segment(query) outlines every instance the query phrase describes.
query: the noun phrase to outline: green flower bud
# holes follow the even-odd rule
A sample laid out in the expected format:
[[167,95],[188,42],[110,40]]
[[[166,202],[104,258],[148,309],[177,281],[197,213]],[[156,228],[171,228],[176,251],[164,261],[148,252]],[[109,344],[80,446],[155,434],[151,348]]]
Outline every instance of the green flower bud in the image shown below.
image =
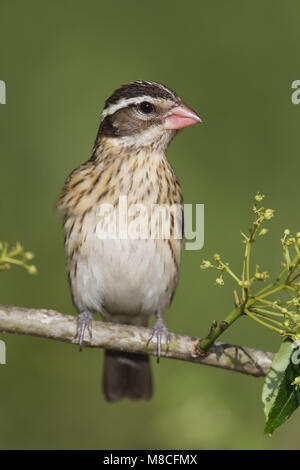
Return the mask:
[[259,233],[259,236],[261,236],[265,235],[268,231],[268,229],[264,228],[262,228]]
[[28,265],[30,266],[27,266],[27,270],[29,274],[33,274],[31,275],[37,274],[37,270],[36,266],[32,265]]
[[256,202],[261,202],[264,198],[265,196],[259,193],[257,193],[254,199],[255,199]]
[[32,260],[34,257],[34,253],[30,252],[25,252],[24,254],[24,258],[27,260]]
[[272,209],[266,209],[265,214],[264,212],[264,217],[266,220],[270,220],[274,215],[274,212],[276,212]]
[[202,269],[206,269],[214,267],[213,266],[211,262],[207,260],[203,260],[202,263],[203,264],[199,267]]
[[222,286],[224,285],[224,281],[222,277],[218,277],[220,278],[216,278],[216,283],[218,286]]

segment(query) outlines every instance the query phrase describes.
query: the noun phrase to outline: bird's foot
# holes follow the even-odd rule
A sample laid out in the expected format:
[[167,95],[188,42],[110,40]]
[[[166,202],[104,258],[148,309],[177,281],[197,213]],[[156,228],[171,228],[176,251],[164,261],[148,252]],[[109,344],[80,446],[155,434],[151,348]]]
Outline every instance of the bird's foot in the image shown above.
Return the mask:
[[78,339],[78,341],[80,352],[82,349],[83,342],[84,338],[84,334],[87,327],[90,337],[91,339],[92,337],[92,322],[93,318],[91,313],[89,311],[85,311],[78,314],[77,321],[77,327],[76,332],[75,339]]
[[158,317],[158,318],[154,326],[152,327],[150,336],[147,342],[147,346],[148,346],[153,337],[156,336],[157,340],[157,363],[159,363],[161,355],[161,342],[163,334],[165,335],[166,339],[167,347],[166,351],[167,353],[169,349],[170,339],[170,333],[168,329],[164,323],[161,317]]

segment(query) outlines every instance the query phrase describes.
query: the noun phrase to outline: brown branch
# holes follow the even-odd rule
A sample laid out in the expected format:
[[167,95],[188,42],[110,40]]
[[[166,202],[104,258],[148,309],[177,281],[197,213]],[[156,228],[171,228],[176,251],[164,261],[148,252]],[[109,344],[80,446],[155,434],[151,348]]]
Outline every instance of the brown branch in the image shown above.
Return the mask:
[[[175,359],[222,368],[258,377],[266,375],[274,356],[273,353],[222,343],[214,343],[210,348],[205,357],[199,357],[196,351],[196,346],[199,345],[200,338],[172,334],[169,351],[165,353],[165,345],[161,356],[168,358]],[[24,308],[0,305],[0,333],[14,333],[42,337],[76,344],[74,337],[76,329],[76,320],[73,316],[62,314],[53,310]],[[147,347],[150,330],[146,328],[95,321],[93,321],[93,337],[90,341],[87,332],[85,347],[97,347],[143,354],[156,355],[156,342],[154,338]]]

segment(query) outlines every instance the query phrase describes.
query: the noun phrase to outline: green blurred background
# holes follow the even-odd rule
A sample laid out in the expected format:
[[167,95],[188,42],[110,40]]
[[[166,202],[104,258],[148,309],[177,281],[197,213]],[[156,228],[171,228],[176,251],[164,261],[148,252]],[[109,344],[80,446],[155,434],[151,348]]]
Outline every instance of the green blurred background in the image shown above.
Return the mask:
[[[201,252],[184,251],[180,283],[166,322],[171,331],[189,335],[205,335],[213,318],[220,320],[232,309],[232,284],[228,281],[222,289],[214,285],[215,273],[200,271],[200,262],[218,251],[239,271],[242,251],[239,231],[249,228],[251,198],[258,189],[267,195],[266,206],[276,209],[276,218],[270,222],[271,231],[256,247],[255,260],[275,274],[280,266],[280,232],[287,227],[299,231],[299,140],[300,106],[291,104],[291,81],[299,79],[300,3],[296,1],[189,0],[105,2],[99,0],[45,1],[1,0],[0,36],[1,56],[0,78],[7,83],[7,104],[0,106],[1,179],[0,188],[1,239],[12,243],[18,240],[35,253],[39,274],[35,277],[18,268],[1,274],[0,303],[20,306],[52,308],[65,313],[74,313],[66,278],[60,216],[54,209],[55,200],[66,177],[72,169],[90,157],[104,100],[121,84],[138,79],[159,81],[172,88],[201,115],[205,123],[183,131],[170,146],[168,156],[183,186],[185,202],[205,204],[205,246]],[[300,448],[299,435],[300,415],[296,414],[270,438],[263,436],[264,417],[260,397],[263,381],[226,371],[163,359],[158,367],[154,361],[155,395],[151,402],[107,404],[99,391],[103,351],[86,349],[79,355],[77,347],[36,338],[1,334],[7,345],[7,365],[0,368],[0,448],[58,448],[112,448],[285,449]],[[225,341],[275,351],[279,344],[278,336],[244,318],[222,336]]]

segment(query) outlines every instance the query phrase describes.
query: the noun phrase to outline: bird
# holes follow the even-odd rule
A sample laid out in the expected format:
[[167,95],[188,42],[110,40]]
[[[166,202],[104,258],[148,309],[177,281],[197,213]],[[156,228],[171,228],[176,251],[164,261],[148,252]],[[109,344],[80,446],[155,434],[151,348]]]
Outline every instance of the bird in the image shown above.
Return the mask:
[[[180,129],[202,122],[198,114],[185,104],[175,92],[160,83],[148,81],[135,81],[121,86],[106,101],[101,115],[99,128],[94,145],[91,158],[72,171],[66,180],[57,201],[57,209],[63,213],[63,227],[68,279],[74,305],[78,312],[76,338],[81,349],[84,343],[85,331],[92,337],[92,313],[99,313],[103,321],[147,327],[152,315],[156,315],[156,322],[151,330],[148,343],[156,336],[157,342],[157,358],[161,356],[162,340],[165,335],[168,348],[171,336],[162,318],[171,304],[179,278],[183,233],[183,221],[182,217],[183,199],[180,183],[166,156],[167,147]],[[116,402],[126,397],[132,400],[151,399],[153,387],[149,360],[149,356],[106,349],[102,382],[104,395],[109,402]],[[180,207],[178,213],[169,216],[171,237],[150,237],[148,229],[146,237],[125,237],[120,235],[120,221],[114,236],[100,236],[105,228],[109,231],[115,219],[100,215],[99,210],[106,205],[116,210],[120,208],[121,197],[126,198],[128,210],[137,205],[147,209],[145,222],[149,221],[151,206]],[[177,239],[173,234],[177,231],[181,233]],[[163,222],[156,221],[156,229]],[[135,222],[137,214],[130,218]]]

